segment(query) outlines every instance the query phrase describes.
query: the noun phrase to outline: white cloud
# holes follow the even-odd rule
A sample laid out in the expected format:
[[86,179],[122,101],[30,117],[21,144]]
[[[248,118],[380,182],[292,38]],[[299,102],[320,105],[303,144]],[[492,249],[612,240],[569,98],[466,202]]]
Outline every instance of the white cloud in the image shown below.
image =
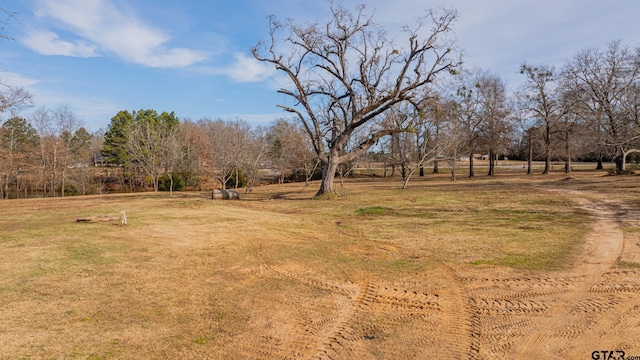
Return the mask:
[[[50,27],[59,31],[55,34],[53,30],[32,32],[23,42],[35,51],[47,55],[61,55],[81,57],[94,56],[99,52],[113,53],[125,60],[150,67],[169,68],[185,67],[207,59],[207,53],[190,49],[168,46],[171,37],[162,30],[149,25],[125,9],[117,8],[107,0],[39,0],[37,4],[36,16]],[[69,32],[83,39],[76,41],[68,41],[60,38],[63,32]]]
[[23,39],[23,43],[33,50],[45,55],[58,55],[78,57],[84,58],[96,56],[95,48],[96,47],[83,41],[70,42],[59,39],[58,35],[50,31],[31,31],[27,37],[28,38]]
[[236,63],[231,67],[227,69],[226,74],[235,81],[240,82],[259,82],[267,79],[273,75],[276,71],[275,66],[271,64],[261,62],[252,57],[250,57],[244,54],[239,53],[235,55]]
[[35,79],[28,78],[21,74],[10,72],[0,72],[0,82],[7,85],[17,87],[22,87],[26,88],[36,84],[40,82]]

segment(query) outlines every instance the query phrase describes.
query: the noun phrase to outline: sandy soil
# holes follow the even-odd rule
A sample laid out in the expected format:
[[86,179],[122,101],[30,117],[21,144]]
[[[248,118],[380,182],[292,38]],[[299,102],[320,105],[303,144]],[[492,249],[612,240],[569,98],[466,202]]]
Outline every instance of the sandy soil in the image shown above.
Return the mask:
[[616,261],[638,261],[640,257],[640,238],[631,236],[625,237],[621,226],[631,224],[638,227],[640,212],[586,192],[573,192],[583,207],[594,213],[593,229],[581,253],[567,270],[546,275],[523,275],[504,268],[485,266],[468,269],[458,269],[446,264],[428,273],[417,274],[411,280],[388,283],[360,274],[353,274],[354,282],[342,283],[331,282],[301,264],[268,264],[255,268],[238,270],[246,279],[257,278],[266,281],[282,280],[296,283],[300,290],[295,296],[275,299],[251,299],[255,304],[247,314],[255,331],[237,336],[225,350],[225,358],[281,359],[590,359],[594,351],[624,351],[627,357],[640,355],[640,269],[616,267]]

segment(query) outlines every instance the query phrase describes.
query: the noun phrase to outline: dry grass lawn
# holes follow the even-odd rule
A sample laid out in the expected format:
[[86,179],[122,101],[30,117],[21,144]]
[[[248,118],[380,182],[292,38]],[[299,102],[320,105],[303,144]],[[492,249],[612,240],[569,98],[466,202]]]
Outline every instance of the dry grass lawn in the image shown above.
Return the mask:
[[[258,187],[238,201],[213,201],[199,193],[109,195],[86,197],[1,201],[0,231],[0,358],[93,359],[129,358],[134,359],[285,359],[312,358],[357,359],[450,358],[489,358],[517,353],[519,345],[537,342],[527,336],[526,326],[544,325],[556,305],[590,276],[574,272],[584,262],[594,221],[599,218],[588,207],[608,202],[615,210],[627,245],[609,271],[633,275],[640,263],[634,242],[640,243],[640,224],[633,221],[640,206],[640,176],[610,177],[596,172],[581,172],[568,179],[562,174],[543,176],[503,175],[450,182],[446,175],[417,178],[403,191],[399,179],[357,179],[346,182],[344,197],[311,200],[317,185],[290,184]],[[639,333],[640,283],[626,282],[628,290],[605,294],[616,311],[631,337]],[[125,210],[129,224],[121,227],[117,222],[76,223],[76,218],[118,215]],[[621,346],[625,343],[640,356],[640,344],[615,333],[602,346]],[[579,349],[557,346],[554,355],[581,354]],[[500,304],[482,307],[481,300],[487,297]],[[505,298],[522,311],[508,312]],[[611,296],[635,299],[635,307]],[[597,346],[582,349],[587,359]],[[582,330],[566,344],[589,334]],[[584,307],[589,298],[574,298]],[[593,318],[575,318],[581,324]],[[493,329],[502,321],[503,331]]]

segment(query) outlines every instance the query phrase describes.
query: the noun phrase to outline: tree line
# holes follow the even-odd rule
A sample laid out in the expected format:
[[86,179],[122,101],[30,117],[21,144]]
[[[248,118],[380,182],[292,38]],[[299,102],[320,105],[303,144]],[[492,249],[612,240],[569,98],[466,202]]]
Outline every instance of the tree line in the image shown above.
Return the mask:
[[[174,191],[181,188],[246,187],[247,191],[267,177],[275,181],[322,179],[317,195],[335,192],[334,179],[343,180],[357,168],[378,165],[402,176],[404,188],[416,173],[424,177],[426,167],[445,164],[454,181],[462,164],[468,164],[468,177],[476,176],[475,163],[478,158],[489,159],[488,176],[495,175],[495,161],[500,157],[528,160],[527,172],[532,174],[531,160],[544,160],[544,174],[550,172],[552,160],[564,160],[566,172],[571,172],[572,160],[593,160],[600,169],[604,161],[614,161],[616,174],[624,174],[628,162],[640,149],[640,51],[615,40],[602,48],[586,48],[557,69],[549,65],[522,63],[520,70],[524,84],[511,92],[500,75],[481,69],[465,68],[450,39],[451,25],[458,16],[454,10],[431,11],[413,27],[404,27],[404,43],[390,38],[361,5],[354,12],[330,3],[330,20],[324,24],[297,24],[291,20],[281,24],[275,17],[269,18],[269,37],[252,49],[256,60],[271,64],[289,80],[289,86],[278,90],[287,99],[278,105],[291,117],[274,120],[269,126],[253,127],[243,120],[200,119],[196,121],[151,109],[117,112],[105,131],[90,134],[67,107],[35,110],[28,119],[12,116],[0,126],[0,197],[57,196],[103,192],[119,183],[119,190],[135,191],[145,189]],[[31,103],[30,94],[19,88],[8,88],[2,94],[2,114],[13,114]]]
[[253,128],[244,120],[180,119],[173,113],[144,109],[130,112],[123,109],[113,117],[107,129],[91,133],[82,127],[66,106],[55,110],[40,109],[34,112],[29,120],[17,116],[5,121],[0,128],[0,198],[43,197],[104,193],[110,191],[172,191],[184,188],[202,189],[206,182],[208,188],[246,187],[248,191],[266,177],[275,182],[294,181],[310,181],[318,166],[318,160],[302,130],[294,122],[281,119],[274,121],[270,126]]
[[278,106],[295,118],[303,127],[323,165],[323,176],[317,195],[334,192],[333,182],[341,167],[347,166],[381,143],[386,142],[387,152],[398,161],[406,185],[413,172],[428,163],[450,162],[453,180],[460,154],[469,154],[469,176],[474,176],[474,156],[479,152],[490,158],[488,175],[494,175],[497,153],[515,152],[518,141],[527,143],[527,159],[533,159],[535,150],[541,146],[547,174],[552,157],[565,158],[567,171],[571,171],[571,159],[585,154],[586,148],[599,163],[605,158],[614,159],[618,175],[625,171],[627,156],[640,148],[639,89],[640,50],[630,48],[615,40],[604,49],[593,48],[582,51],[557,71],[549,65],[522,64],[521,71],[526,83],[514,93],[508,93],[505,81],[498,75],[479,69],[465,69],[451,36],[457,13],[454,9],[430,10],[413,25],[403,27],[404,36],[391,38],[362,5],[352,11],[330,1],[330,20],[325,23],[299,24],[291,20],[282,23],[275,17],[269,18],[269,36],[253,48],[253,55],[259,61],[272,64],[290,83],[277,91],[287,99]]

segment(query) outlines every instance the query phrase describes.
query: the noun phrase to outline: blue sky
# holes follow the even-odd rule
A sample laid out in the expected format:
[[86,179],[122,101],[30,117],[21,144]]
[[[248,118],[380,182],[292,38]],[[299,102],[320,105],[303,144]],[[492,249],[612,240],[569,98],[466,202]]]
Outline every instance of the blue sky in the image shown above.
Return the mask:
[[[275,105],[284,100],[276,92],[276,79],[273,69],[253,60],[249,50],[268,34],[267,16],[274,15],[281,19],[292,18],[300,22],[322,22],[326,17],[329,2],[300,0],[240,0],[232,1],[202,0],[0,0],[0,6],[16,14],[3,32],[16,40],[0,42],[0,80],[10,84],[22,86],[33,94],[36,107],[68,106],[90,131],[107,127],[112,116],[121,110],[154,109],[158,111],[174,111],[179,118],[244,119],[255,125],[265,125],[284,114]],[[629,46],[640,46],[640,2],[625,0],[433,0],[380,0],[358,1],[346,0],[341,3],[350,8],[363,2],[390,34],[398,33],[402,25],[414,23],[415,18],[431,7],[455,8],[459,17],[453,28],[467,68],[479,67],[501,75],[513,89],[523,81],[517,71],[522,62],[560,66],[582,49],[589,47],[604,47],[609,41],[618,40]],[[29,109],[22,115],[29,119]]]

